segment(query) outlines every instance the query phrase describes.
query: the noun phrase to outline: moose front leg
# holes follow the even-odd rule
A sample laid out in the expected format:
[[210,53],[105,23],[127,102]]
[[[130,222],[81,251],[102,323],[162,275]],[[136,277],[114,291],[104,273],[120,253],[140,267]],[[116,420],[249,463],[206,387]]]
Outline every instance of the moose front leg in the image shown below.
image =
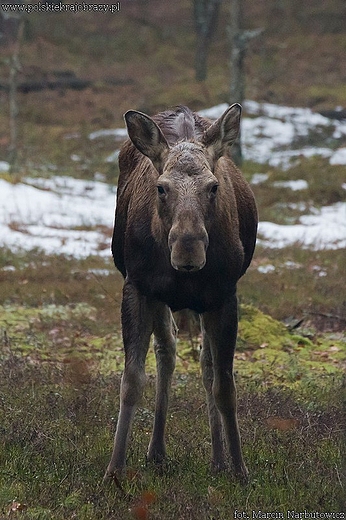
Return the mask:
[[125,366],[121,382],[120,397],[120,408],[114,442],[114,446],[111,460],[106,471],[105,478],[110,477],[114,474],[118,476],[122,473],[126,463],[126,452],[132,424],[137,406],[142,396],[145,383],[145,361],[153,328],[152,305],[137,290],[130,282],[126,281],[123,289],[122,312],[122,327],[125,356]]
[[203,329],[203,325],[202,323],[203,341],[200,361],[201,365],[203,382],[206,394],[209,422],[211,437],[211,446],[212,450],[211,457],[211,470],[216,473],[225,470],[227,467],[225,453],[223,429],[221,421],[221,416],[214,399],[213,392],[214,373],[213,368],[213,364],[210,347],[210,343],[207,335]]
[[156,358],[157,368],[155,415],[153,431],[147,454],[147,460],[152,461],[159,464],[162,463],[166,455],[165,441],[164,439],[168,405],[171,382],[175,366],[177,329],[170,309],[164,303],[157,303],[154,315],[154,346]]
[[204,313],[202,317],[203,327],[206,335],[210,344],[214,378],[212,386],[212,394],[219,412],[221,416],[225,438],[228,449],[231,456],[236,475],[243,479],[247,479],[248,472],[243,460],[241,446],[240,436],[237,417],[237,402],[236,389],[233,374],[233,361],[236,342],[238,323],[236,294],[234,294],[222,308],[216,311]]

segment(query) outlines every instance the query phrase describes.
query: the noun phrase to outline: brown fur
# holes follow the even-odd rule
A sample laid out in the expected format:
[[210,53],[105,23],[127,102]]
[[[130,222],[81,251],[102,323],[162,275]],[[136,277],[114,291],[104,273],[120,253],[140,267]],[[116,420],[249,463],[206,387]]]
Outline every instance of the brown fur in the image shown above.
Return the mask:
[[[256,240],[257,213],[252,191],[228,155],[219,159],[213,172],[220,184],[216,218],[209,235],[210,246],[207,251],[207,262],[205,268],[187,281],[185,273],[175,272],[170,264],[167,242],[158,224],[156,183],[158,175],[150,160],[142,155],[129,140],[124,144],[119,157],[120,174],[118,186],[117,203],[112,249],[116,266],[120,270],[124,277],[128,276],[136,282],[144,295],[156,297],[166,303],[175,311],[186,307],[199,312],[219,307],[236,282],[245,272],[251,260]],[[164,134],[170,136],[170,124],[173,112],[165,112],[153,118],[158,123]],[[209,127],[211,123],[205,119],[193,114],[196,127],[193,139],[201,137],[201,131]],[[176,142],[184,140],[185,134],[175,136]],[[186,135],[191,136],[191,128]]]

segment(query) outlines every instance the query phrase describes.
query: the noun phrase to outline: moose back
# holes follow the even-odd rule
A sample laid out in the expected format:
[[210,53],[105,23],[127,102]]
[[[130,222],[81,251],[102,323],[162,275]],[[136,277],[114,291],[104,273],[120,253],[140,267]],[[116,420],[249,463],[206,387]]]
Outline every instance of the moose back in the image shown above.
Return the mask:
[[121,384],[120,408],[112,455],[105,477],[120,476],[125,467],[127,447],[134,415],[145,384],[145,361],[152,333],[157,365],[156,399],[153,431],[147,454],[148,460],[161,464],[166,454],[164,437],[170,386],[175,364],[176,336],[177,332],[171,312],[187,308],[199,313],[203,338],[201,354],[202,377],[206,392],[212,445],[211,462],[213,470],[225,470],[231,458],[236,475],[246,479],[247,470],[243,460],[237,417],[236,390],[233,375],[233,360],[238,327],[236,284],[249,266],[255,246],[257,227],[257,209],[251,189],[231,159],[230,148],[239,133],[241,106],[234,103],[214,124],[183,106],[152,117],[131,109],[125,115],[129,138],[122,147],[119,157],[120,171],[112,249],[115,264],[124,277],[122,308],[122,326],[125,355],[125,366]]

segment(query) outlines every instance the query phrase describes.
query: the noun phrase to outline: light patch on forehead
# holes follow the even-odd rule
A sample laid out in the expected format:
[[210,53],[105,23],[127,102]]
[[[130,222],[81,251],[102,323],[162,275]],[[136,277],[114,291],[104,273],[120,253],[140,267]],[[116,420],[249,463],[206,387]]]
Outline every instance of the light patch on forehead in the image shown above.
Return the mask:
[[200,144],[192,142],[184,141],[185,142],[179,143],[170,150],[167,161],[164,168],[164,171],[169,174],[175,172],[185,176],[192,176],[199,175],[207,171],[210,172],[210,166],[206,157],[204,148]]

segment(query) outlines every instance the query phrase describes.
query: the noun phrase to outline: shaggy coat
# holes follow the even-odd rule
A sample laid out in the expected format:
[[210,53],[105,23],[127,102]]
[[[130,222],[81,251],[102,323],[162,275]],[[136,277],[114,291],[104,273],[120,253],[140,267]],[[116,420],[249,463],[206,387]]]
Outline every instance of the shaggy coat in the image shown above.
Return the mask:
[[[171,265],[168,245],[158,212],[157,199],[157,187],[158,173],[151,161],[138,151],[131,140],[127,140],[119,155],[120,176],[118,185],[117,202],[112,248],[115,264],[124,277],[128,277],[138,287],[142,294],[163,301],[174,311],[188,308],[200,313],[220,307],[238,280],[245,272],[251,261],[256,241],[257,217],[256,207],[252,191],[239,170],[232,161],[229,151],[216,162],[214,173],[219,185],[214,217],[208,233],[209,241],[206,266],[200,271],[187,279],[186,274],[175,270]],[[152,118],[160,127],[170,147],[179,143],[183,149],[189,141],[198,143],[206,129],[210,126],[210,122],[185,107],[180,107],[174,111],[166,111]],[[194,162],[193,156],[187,165],[188,175],[198,175],[199,171],[191,173]]]

